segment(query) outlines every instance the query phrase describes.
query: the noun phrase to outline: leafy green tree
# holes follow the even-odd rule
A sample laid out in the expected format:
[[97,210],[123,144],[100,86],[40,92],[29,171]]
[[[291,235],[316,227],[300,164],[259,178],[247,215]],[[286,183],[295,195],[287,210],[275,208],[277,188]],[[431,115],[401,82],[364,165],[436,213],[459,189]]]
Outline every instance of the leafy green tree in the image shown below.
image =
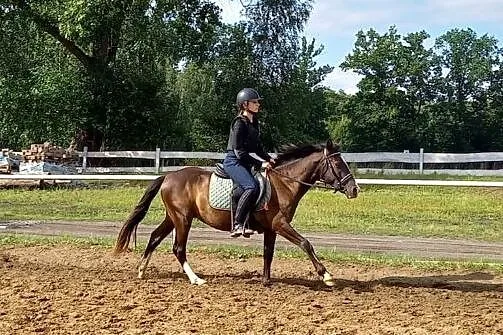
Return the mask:
[[485,106],[486,112],[483,127],[486,135],[485,144],[487,145],[485,150],[492,151],[503,151],[503,127],[501,126],[503,123],[503,49],[500,48],[497,52],[498,65],[493,69],[489,86],[487,90],[487,105]]
[[494,74],[494,70],[498,65],[498,56],[497,39],[485,35],[480,37],[471,29],[462,30],[453,29],[438,38],[435,47],[439,54],[439,59],[442,67],[446,73],[438,87],[440,107],[431,108],[431,114],[429,118],[432,122],[431,127],[429,131],[437,136],[438,149],[460,152],[488,150],[487,139],[490,135],[486,133],[487,113],[487,107],[488,99],[487,92]]
[[324,127],[325,111],[323,88],[318,86],[333,68],[329,66],[317,66],[315,59],[322,51],[323,47],[317,47],[314,40],[309,42],[300,36],[310,15],[312,1],[300,1],[282,0],[278,1],[264,0],[258,0],[253,2],[245,8],[245,13],[248,19],[245,26],[250,39],[251,52],[246,58],[251,60],[251,76],[256,78],[256,85],[266,98],[262,116],[265,142],[269,149],[282,143],[296,143],[326,140],[328,135]]
[[398,34],[395,27],[390,27],[387,33],[381,35],[371,28],[367,33],[360,31],[357,36],[353,53],[347,56],[341,66],[342,70],[352,70],[364,77],[358,84],[360,90],[347,104],[347,110],[339,116],[340,120],[344,120],[345,127],[354,135],[358,134],[359,139],[358,143],[353,142],[352,150],[401,150],[406,149],[415,150],[419,149],[421,138],[421,116],[426,96],[430,94],[428,83],[432,58],[432,54],[423,47],[424,40],[430,36],[424,32],[410,34],[404,37]]
[[219,9],[212,3],[195,0],[181,2],[165,1],[106,1],[102,0],[88,1],[20,1],[2,1],[1,5],[4,13],[33,22],[39,30],[48,34],[61,45],[66,52],[74,57],[84,75],[83,80],[90,97],[86,111],[75,121],[79,126],[97,128],[104,131],[109,148],[125,145],[147,146],[155,142],[154,137],[139,141],[133,135],[146,133],[153,126],[158,126],[166,120],[161,117],[166,109],[158,95],[164,89],[163,74],[166,68],[176,66],[182,61],[191,61],[202,62],[209,56],[209,46],[213,45],[215,30],[219,23]]
[[324,94],[326,103],[326,110],[328,115],[325,121],[327,131],[328,131],[330,138],[340,144],[345,151],[349,151],[358,145],[358,139],[352,136],[351,129],[351,119],[348,115],[348,111],[350,107],[351,96],[343,91],[336,92],[332,90],[325,90]]
[[69,58],[49,36],[40,32],[32,22],[16,15],[11,11],[2,11],[0,15],[0,49],[0,146],[18,149],[23,148],[31,143],[49,140],[59,145],[68,145],[76,125],[76,121],[79,114],[86,110],[86,101],[89,97],[85,90],[85,79],[75,67],[75,61]]
[[299,38],[309,17],[312,0],[258,0],[245,6],[245,14],[247,18],[247,33],[250,35],[253,47],[251,56],[258,61],[254,63],[254,73],[268,84],[275,84],[284,82],[292,72],[296,63],[300,49],[299,42]]
[[267,124],[273,124],[276,128],[270,132],[278,137],[273,139],[275,143],[291,143],[324,141],[329,137],[325,127],[326,111],[324,92],[325,88],[318,84],[334,69],[329,66],[318,67],[314,59],[323,51],[323,47],[316,47],[314,39],[310,42],[303,38],[300,45],[300,49],[296,56],[294,67],[283,84],[271,87],[269,91],[266,112],[273,109],[274,113],[268,113],[267,116],[276,118],[276,122],[268,120]]
[[169,0],[150,1],[0,0],[1,31],[0,81],[0,142],[15,146],[24,145],[41,140],[51,140],[63,145],[69,142],[75,129],[82,128],[104,133],[106,149],[151,149],[156,146],[192,150],[211,150],[224,149],[230,121],[236,112],[233,103],[237,92],[244,87],[257,87],[266,98],[262,118],[267,150],[283,142],[296,142],[326,139],[324,124],[326,112],[323,90],[319,84],[332,69],[328,66],[318,67],[314,60],[323,49],[299,38],[309,15],[312,1],[286,1],[254,0],[244,5],[245,20],[227,26],[220,22],[220,10],[213,2],[204,0],[173,1]]

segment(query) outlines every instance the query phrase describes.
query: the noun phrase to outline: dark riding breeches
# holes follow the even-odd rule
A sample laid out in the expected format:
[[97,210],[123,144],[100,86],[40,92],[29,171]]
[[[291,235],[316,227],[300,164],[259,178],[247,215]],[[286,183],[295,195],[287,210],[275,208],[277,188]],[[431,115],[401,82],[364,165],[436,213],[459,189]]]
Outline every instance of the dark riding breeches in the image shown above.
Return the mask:
[[253,209],[259,194],[259,186],[257,182],[253,177],[249,169],[241,165],[236,157],[228,154],[225,158],[223,164],[224,169],[235,183],[239,185],[239,189],[235,190],[237,198],[239,195],[239,201],[237,201],[234,224],[241,224],[245,223],[247,214]]

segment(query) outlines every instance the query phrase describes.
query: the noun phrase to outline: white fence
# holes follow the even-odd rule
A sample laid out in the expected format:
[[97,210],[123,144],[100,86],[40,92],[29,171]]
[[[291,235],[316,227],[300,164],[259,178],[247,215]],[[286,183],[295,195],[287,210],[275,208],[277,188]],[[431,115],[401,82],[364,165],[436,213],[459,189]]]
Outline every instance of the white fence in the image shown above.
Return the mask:
[[[200,159],[220,161],[224,158],[225,153],[205,152],[163,151],[158,148],[154,151],[127,151],[89,152],[85,149],[78,154],[82,159],[82,167],[78,169],[79,173],[75,175],[50,175],[50,180],[153,180],[160,174],[169,171],[178,170],[184,166],[162,166],[163,159]],[[430,174],[434,173],[458,175],[489,176],[503,176],[503,170],[472,170],[424,169],[424,164],[503,162],[503,152],[494,152],[459,154],[443,153],[425,153],[422,149],[419,153],[397,152],[342,153],[347,163],[410,163],[418,165],[418,169],[413,170],[399,169],[364,169],[358,168],[356,172],[381,172],[387,174],[413,173],[422,174]],[[358,184],[424,185],[462,186],[503,187],[503,182],[489,181],[463,181],[417,180],[377,179],[357,179]],[[120,158],[152,160],[154,166],[146,167],[102,167],[88,166],[89,158]],[[23,174],[13,174],[11,175],[0,175],[0,179],[41,180],[41,175]],[[212,169],[214,166],[206,166],[205,169]],[[43,179],[49,180],[47,175]]]
[[[159,176],[150,174],[141,175],[137,174],[131,175],[87,174],[68,175],[64,174],[60,175],[53,174],[49,175],[22,174],[4,175],[0,175],[0,180],[4,179],[19,180],[43,180],[47,181],[52,180],[153,180]],[[431,180],[385,179],[369,179],[359,178],[355,181],[360,185],[370,184],[377,185],[399,185],[444,186],[482,187],[503,187],[503,182],[493,181],[471,181],[449,180]]]
[[[408,169],[380,169],[358,168],[358,172],[364,173],[367,172],[393,174],[415,173],[424,174],[440,174],[486,176],[503,176],[503,169],[495,170],[469,169],[471,170],[451,169],[424,169],[424,164],[448,164],[494,162],[503,162],[503,152],[468,153],[464,154],[440,153],[426,153],[421,149],[419,153],[399,152],[378,152],[356,153],[343,153],[343,156],[348,163],[409,163],[418,165],[418,169],[414,170]],[[103,152],[88,152],[86,147],[83,152],[78,155],[82,158],[82,173],[160,173],[179,169],[181,166],[161,166],[162,159],[198,159],[223,160],[225,153],[205,152],[162,151],[158,148],[154,151],[125,151]],[[112,167],[108,168],[88,166],[88,158],[122,158],[145,159],[153,160],[153,167]]]

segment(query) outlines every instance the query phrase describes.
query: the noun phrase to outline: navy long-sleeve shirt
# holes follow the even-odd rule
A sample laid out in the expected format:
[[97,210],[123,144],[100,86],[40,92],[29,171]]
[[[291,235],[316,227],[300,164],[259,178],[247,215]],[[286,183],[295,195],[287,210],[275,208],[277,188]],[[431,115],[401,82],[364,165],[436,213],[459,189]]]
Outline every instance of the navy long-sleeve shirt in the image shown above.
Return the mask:
[[235,155],[242,164],[248,167],[257,165],[261,165],[262,162],[250,156],[250,153],[254,153],[258,156],[266,161],[271,160],[271,156],[264,151],[262,143],[261,143],[259,126],[256,117],[254,118],[254,122],[251,122],[245,115],[240,115],[235,118],[231,124],[231,128],[227,148],[228,151],[233,151]]

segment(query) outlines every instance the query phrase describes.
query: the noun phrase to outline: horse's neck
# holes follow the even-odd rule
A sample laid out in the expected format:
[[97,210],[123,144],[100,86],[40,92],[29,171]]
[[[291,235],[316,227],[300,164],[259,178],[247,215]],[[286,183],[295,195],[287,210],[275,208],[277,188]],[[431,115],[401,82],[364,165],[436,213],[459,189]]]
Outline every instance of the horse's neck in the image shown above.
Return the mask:
[[[290,180],[285,180],[286,184],[294,196],[298,201],[308,191],[310,187],[302,183],[310,184],[313,184],[316,180],[315,171],[318,165],[320,157],[316,156],[319,154],[313,154],[309,156],[292,162],[280,168],[281,173],[286,175],[294,180]],[[303,182],[301,183],[292,181],[295,180]]]

